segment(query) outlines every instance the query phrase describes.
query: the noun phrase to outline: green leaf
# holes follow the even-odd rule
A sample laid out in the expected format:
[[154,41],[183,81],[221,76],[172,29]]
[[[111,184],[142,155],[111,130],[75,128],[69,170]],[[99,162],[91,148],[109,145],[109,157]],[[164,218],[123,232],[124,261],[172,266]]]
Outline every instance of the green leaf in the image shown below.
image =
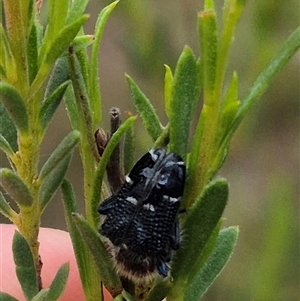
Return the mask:
[[[0,79],[2,80],[6,80],[7,78],[6,70],[4,68],[0,63]],[[1,57],[1,53],[0,55]]]
[[[89,87],[90,81],[89,82],[90,72],[89,67],[90,67],[89,63],[89,59],[88,55],[87,50],[86,48],[80,49],[82,50],[76,51],[75,45],[74,47],[74,51],[76,54],[77,59],[79,63],[81,72],[87,91],[89,91]],[[93,125],[96,126],[96,124]],[[94,40],[93,41],[94,43]]]
[[43,130],[44,132],[50,123],[53,116],[57,109],[70,82],[71,81],[67,81],[63,83],[62,83],[43,103],[39,113],[39,117],[41,126]]
[[13,239],[13,251],[14,261],[16,265],[16,273],[21,286],[24,293],[27,299],[30,300],[39,292],[38,285],[38,280],[33,258],[30,248],[26,240],[19,232],[15,231]]
[[119,1],[114,1],[109,5],[102,9],[98,16],[95,28],[95,41],[92,48],[92,52],[91,57],[89,71],[90,69],[90,81],[88,85],[89,89],[88,93],[91,100],[91,107],[93,114],[93,125],[97,125],[101,120],[101,99],[99,83],[98,66],[99,66],[98,62],[99,48],[104,28],[108,18]]
[[100,200],[102,183],[107,164],[113,151],[120,141],[121,137],[137,118],[136,116],[132,116],[127,119],[118,129],[111,137],[111,138],[106,146],[95,174],[93,187],[93,191],[91,203],[92,203],[91,207],[95,209],[91,211],[94,213],[93,221],[94,219],[94,228],[97,228],[98,215],[97,210]]
[[124,173],[127,174],[129,173],[133,166],[134,162],[134,157],[135,141],[134,128],[133,123],[127,130],[125,133],[124,140],[123,153],[124,153],[123,157]]
[[122,294],[123,299],[126,301],[135,301],[134,297],[127,292],[125,291],[123,291]]
[[72,155],[70,154],[64,158],[50,173],[46,178],[39,190],[39,199],[41,212],[43,212],[46,207],[52,198],[54,194],[61,184],[67,171]]
[[89,16],[87,15],[83,15],[72,23],[66,26],[60,31],[58,35],[52,42],[47,53],[46,54],[44,61],[45,63],[51,66],[61,54],[65,51],[76,36],[78,32],[84,23],[88,20]]
[[164,92],[165,110],[167,115],[170,119],[171,109],[171,100],[172,92],[173,80],[173,76],[171,68],[167,65],[163,65],[165,66],[165,75],[164,81],[165,83],[164,88]]
[[194,276],[198,274],[200,270],[206,262],[211,255],[214,250],[220,231],[223,221],[222,217],[213,231],[203,250],[195,263],[195,264],[189,276],[189,279],[193,279]]
[[73,20],[78,18],[83,14],[88,3],[88,0],[79,0],[75,1],[72,1],[69,5],[68,15],[66,20],[66,24],[73,22]]
[[169,281],[161,281],[158,283],[152,288],[151,289],[148,295],[145,300],[146,301],[154,301],[161,300],[166,297],[168,293],[172,286],[172,283]]
[[45,94],[44,101],[45,103],[45,99],[48,99],[54,92],[60,86],[64,83],[70,78],[69,74],[68,65],[67,59],[64,57],[62,57],[57,60],[51,73],[50,78],[48,82]]
[[50,288],[46,297],[44,300],[45,301],[55,301],[59,299],[64,290],[68,279],[69,271],[69,265],[70,264],[66,263],[61,266],[56,275],[50,286]]
[[80,129],[79,122],[79,116],[76,103],[73,87],[70,85],[69,85],[65,93],[65,95],[64,99],[66,108],[71,125],[73,130],[78,130]]
[[47,289],[42,289],[42,290],[38,292],[38,294],[33,297],[32,300],[29,301],[44,301],[49,291],[48,287]]
[[207,105],[211,105],[214,101],[213,97],[215,85],[217,64],[217,48],[218,44],[217,37],[217,33],[216,16],[214,10],[209,10],[199,13],[198,20],[198,31],[200,44],[201,54],[201,59],[203,63],[203,81],[204,103]]
[[28,130],[28,116],[27,109],[25,103],[20,94],[14,87],[8,84],[4,83],[0,83],[0,100],[5,107],[5,108],[18,129],[21,133],[26,133]]
[[80,139],[80,134],[78,131],[74,130],[63,139],[63,140],[53,152],[41,169],[39,176],[39,181],[43,181],[49,174],[53,169],[57,167],[59,163],[67,157],[72,151],[79,141]]
[[213,181],[205,187],[201,195],[193,205],[188,212],[188,214],[183,226],[183,230],[186,236],[180,249],[177,251],[175,260],[172,269],[172,274],[175,284],[180,283],[184,286],[185,281],[189,276],[193,268],[205,246],[217,225],[221,217],[227,203],[228,195],[228,182],[224,179],[218,179]]
[[[93,44],[95,39],[94,35],[93,35],[79,35],[75,37],[71,44],[73,48],[74,53],[76,53],[76,54],[82,50],[86,49],[89,46]],[[69,50],[67,49],[62,53],[61,57],[68,56],[69,54]],[[80,34],[80,32],[78,33]]]
[[[14,153],[14,152],[11,147],[7,140],[0,134],[0,147],[8,156],[9,157],[15,154]],[[2,114],[1,117],[2,119]]]
[[29,33],[27,30],[27,21],[29,4],[28,0],[26,1],[5,1],[5,23],[7,24],[6,29],[7,37],[9,41],[9,45],[14,58],[13,64],[7,65],[5,70],[11,70],[7,67],[13,67],[11,72],[15,73],[13,75],[8,73],[7,75],[12,77],[10,81],[15,83],[20,91],[25,91],[28,84],[27,61],[26,57],[27,47],[27,37]]
[[32,83],[38,71],[38,47],[37,26],[37,21],[34,21],[32,25],[30,34],[28,39],[27,54],[28,67],[29,77],[29,83]]
[[76,211],[76,203],[74,193],[71,184],[66,180],[64,180],[61,187],[63,196],[63,201],[65,216],[68,228],[72,241],[73,247],[75,254],[77,263],[79,270],[81,280],[85,294],[86,300],[89,301],[100,300],[101,292],[100,278],[97,269],[94,268],[96,264],[90,254],[85,243],[82,238],[74,222],[72,214]]
[[201,113],[200,118],[197,125],[192,142],[191,150],[188,159],[188,171],[189,175],[186,182],[184,191],[184,195],[182,205],[183,208],[188,208],[194,203],[198,196],[199,192],[199,179],[195,176],[201,166],[199,160],[199,156],[201,149],[201,144],[204,130],[204,126],[206,122],[207,116],[207,106],[203,106]]
[[0,131],[1,135],[5,138],[13,150],[13,151],[17,151],[18,149],[17,136],[17,131],[14,123],[10,117],[2,103],[0,101],[0,117],[1,115],[0,122]]
[[219,237],[218,237],[214,251],[205,263],[203,267],[192,279],[188,279],[186,290],[184,294],[184,301],[199,300],[223,269],[230,258],[232,254],[237,241],[238,235],[238,227],[230,227],[220,231]]
[[0,212],[5,216],[11,220],[17,219],[18,217],[17,213],[11,208],[9,204],[4,197],[1,191],[0,193]]
[[283,45],[276,54],[256,80],[247,95],[243,98],[241,102],[242,104],[240,108],[234,121],[234,129],[236,129],[239,124],[248,111],[254,106],[256,102],[267,90],[271,85],[276,76],[300,47],[300,27],[298,27],[288,38]]
[[18,300],[12,296],[6,293],[2,292],[0,292],[0,300],[3,301],[20,301]]
[[170,125],[169,133],[170,137],[170,151],[174,152],[179,155],[185,160],[187,152],[187,149],[190,123],[192,119],[193,111],[192,109],[195,107],[195,102],[198,98],[197,83],[197,67],[194,55],[191,49],[186,46],[183,51],[178,61],[174,76],[171,98],[169,119]]
[[47,1],[49,13],[49,22],[47,28],[47,32],[45,36],[45,40],[47,36],[50,41],[52,36],[52,38],[56,37],[63,28],[65,24],[65,19],[66,21],[68,11],[69,1],[65,1],[65,0],[57,2],[56,0],[49,0]]
[[32,206],[33,200],[33,198],[30,191],[28,187],[18,175],[11,170],[6,168],[2,168],[1,170],[0,168],[0,183],[1,185],[4,189],[17,204],[21,207],[28,207]]
[[121,282],[117,274],[115,269],[113,269],[113,263],[110,256],[100,238],[99,233],[95,232],[84,218],[78,214],[73,213],[73,218],[76,226],[81,236],[94,258],[94,260],[97,266],[100,277],[106,287],[110,292],[114,291],[114,295],[119,294],[122,290]]
[[89,46],[93,44],[95,40],[95,36],[93,35],[83,35],[75,37],[72,43],[73,48],[75,53],[87,48]]
[[48,8],[48,22],[41,46],[39,52],[40,56],[39,57],[39,64],[41,65],[42,60],[46,55],[49,50],[49,48],[54,39],[58,36],[60,31],[64,29],[65,21],[67,16],[68,6],[68,1],[62,0],[64,1],[59,1],[57,4],[55,0],[49,0],[48,2],[47,0]]
[[[232,136],[241,122],[245,116],[249,111],[256,103],[260,97],[264,94],[271,85],[273,81],[277,75],[286,64],[289,60],[297,51],[300,47],[300,27],[298,27],[289,37],[273,58],[268,64],[266,68],[260,74],[247,94],[241,101],[241,105],[231,126],[231,127],[223,141],[223,145],[228,145]],[[221,151],[225,148],[222,146]]]
[[240,106],[240,102],[238,99],[238,81],[237,74],[234,72],[231,82],[227,91],[225,95],[223,103],[220,118],[221,116],[221,120],[219,126],[219,131],[218,136],[223,136],[222,133],[226,132],[226,131],[230,126],[232,122],[235,117],[238,110]]
[[7,37],[6,32],[3,27],[2,23],[0,23],[0,41],[1,39],[0,48],[0,61],[2,66],[4,67],[3,70],[5,74],[8,70],[13,73],[15,68],[15,64],[12,52],[11,51],[10,44]]
[[154,108],[151,103],[148,99],[139,88],[137,85],[129,75],[126,75],[126,78],[129,85],[131,91],[131,95],[133,99],[135,106],[139,113],[141,117],[145,127],[153,141],[155,141],[161,134],[163,129]]
[[[92,118],[92,113],[91,109],[89,96],[88,94],[79,62],[76,56],[73,51],[70,51],[69,60],[70,75],[71,77],[73,87],[76,103],[76,115],[78,119],[76,123],[82,135],[82,149],[89,149],[90,153],[95,155],[96,151],[94,140],[94,130]],[[71,121],[73,118],[71,116]]]
[[30,94],[33,95],[39,90],[53,65],[58,58],[68,47],[77,34],[81,27],[88,19],[88,15],[84,15],[77,19],[73,23],[66,26],[59,32],[58,36],[51,41],[51,45],[45,50],[46,52],[44,55],[43,59],[39,59],[41,62],[39,71],[35,79],[30,88]]

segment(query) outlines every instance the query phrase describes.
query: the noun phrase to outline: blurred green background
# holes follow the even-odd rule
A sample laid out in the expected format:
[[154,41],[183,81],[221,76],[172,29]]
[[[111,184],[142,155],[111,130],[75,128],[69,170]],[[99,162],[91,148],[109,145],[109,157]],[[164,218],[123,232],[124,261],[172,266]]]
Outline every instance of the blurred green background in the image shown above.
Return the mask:
[[[233,257],[220,276],[206,294],[203,300],[218,301],[251,301],[287,301],[300,300],[299,288],[299,141],[300,57],[298,53],[288,64],[277,78],[271,88],[263,97],[243,122],[233,139],[228,159],[218,174],[228,179],[230,186],[230,200],[224,215],[226,219],[225,225],[240,225],[240,237]],[[190,45],[197,56],[199,52],[196,26],[197,12],[203,8],[203,1],[189,0],[174,1],[170,0],[158,1],[123,0],[119,3],[108,22],[101,46],[99,68],[104,118],[101,127],[108,131],[109,125],[108,109],[113,106],[119,107],[125,119],[127,110],[136,114],[124,76],[125,72],[131,75],[152,102],[162,120],[166,121],[163,108],[163,92],[164,64],[168,64],[173,70],[184,45]],[[228,67],[227,82],[234,70],[238,71],[241,98],[283,42],[299,24],[300,5],[298,0],[281,1],[269,0],[252,0],[247,3],[236,33]],[[41,164],[45,161],[55,147],[70,130],[70,126],[64,107],[61,106],[48,131],[42,149]],[[48,207],[42,218],[42,226],[66,229],[60,196],[58,193]],[[79,156],[75,154],[68,175],[76,191],[79,211],[84,212],[82,172]],[[137,158],[151,147],[151,143],[139,120],[136,124],[136,154]],[[85,33],[92,34],[98,13],[109,1],[91,0],[87,10],[91,17],[86,27]],[[223,1],[216,1],[219,17]],[[1,166],[7,165],[1,152]],[[0,222],[6,222],[1,215]]]

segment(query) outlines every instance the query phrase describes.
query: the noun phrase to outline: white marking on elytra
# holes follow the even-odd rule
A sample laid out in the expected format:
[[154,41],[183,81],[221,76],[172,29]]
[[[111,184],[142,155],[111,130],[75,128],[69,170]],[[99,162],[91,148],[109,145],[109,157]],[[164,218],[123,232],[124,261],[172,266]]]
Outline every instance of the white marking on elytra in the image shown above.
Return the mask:
[[152,149],[150,150],[149,151],[149,152],[154,162],[155,161],[156,161],[158,157],[158,155],[154,153],[154,150]]
[[170,161],[166,163],[166,167],[172,166],[173,165],[177,165],[182,166],[180,165],[184,165],[186,164],[182,161],[174,162],[175,161]]
[[143,208],[151,211],[154,212],[155,210],[154,206],[152,204],[146,203],[148,204],[144,204],[143,207]]
[[133,182],[129,176],[126,176],[125,179],[126,183],[130,184],[130,186]]
[[123,244],[122,242],[121,247],[126,250],[128,249],[128,246],[124,243]]
[[175,203],[179,201],[179,198],[175,198],[167,196],[168,195],[163,195],[163,198],[168,201],[172,203]]
[[132,204],[135,205],[137,205],[138,201],[133,197],[127,197],[126,200]]

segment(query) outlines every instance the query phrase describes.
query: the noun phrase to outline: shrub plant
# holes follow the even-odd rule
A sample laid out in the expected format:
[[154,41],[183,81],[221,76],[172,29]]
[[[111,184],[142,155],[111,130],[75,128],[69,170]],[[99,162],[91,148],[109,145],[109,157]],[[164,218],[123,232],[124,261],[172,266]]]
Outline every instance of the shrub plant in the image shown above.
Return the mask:
[[[15,211],[9,204],[7,197],[0,193],[0,212],[18,227],[12,248],[16,264],[16,273],[27,300],[57,300],[63,291],[68,275],[68,266],[63,264],[50,288],[42,288],[40,276],[41,264],[39,259],[38,236],[41,215],[51,200],[56,190],[62,189],[65,216],[75,253],[87,301],[102,300],[102,282],[116,300],[173,300],[199,300],[221,271],[232,254],[238,235],[238,226],[222,228],[222,215],[228,199],[228,185],[227,180],[216,176],[228,153],[231,138],[244,117],[270,85],[275,77],[300,46],[300,28],[294,31],[243,97],[239,96],[237,74],[233,72],[228,88],[224,84],[227,60],[237,24],[243,11],[245,0],[224,0],[221,27],[217,26],[215,6],[213,0],[206,0],[203,11],[198,13],[198,31],[201,56],[196,58],[190,47],[185,45],[174,70],[165,65],[164,104],[168,122],[163,126],[151,102],[128,74],[126,78],[138,116],[129,115],[123,123],[116,126],[108,140],[101,128],[97,133],[98,146],[102,147],[101,152],[97,151],[94,134],[102,122],[101,99],[98,75],[98,58],[99,46],[106,21],[119,2],[113,2],[102,10],[98,17],[93,35],[85,35],[83,27],[89,16],[84,13],[88,0],[61,1],[47,0],[48,22],[44,29],[39,20],[40,1],[25,0],[19,1],[3,0],[3,19],[1,24],[0,65],[0,110],[1,114],[0,147],[9,160],[10,168],[0,168],[0,185],[19,208]],[[104,182],[104,178],[109,163],[113,165],[113,174],[117,169],[122,177],[133,166],[134,140],[134,121],[140,117],[153,143],[149,148],[163,147],[181,156],[186,163],[188,172],[182,204],[181,229],[184,234],[180,248],[175,254],[172,264],[171,277],[166,280],[157,279],[147,287],[130,283],[126,292],[111,262],[110,256],[98,232],[99,224],[98,206],[100,201],[109,196],[109,183]],[[41,154],[41,145],[48,127],[58,107],[63,100],[73,129],[56,148],[40,169],[38,165]],[[75,147],[79,148],[84,174],[85,217],[77,213],[75,196],[71,184],[65,177]],[[199,106],[200,93],[204,97],[201,112],[198,117],[195,108]],[[17,300],[5,293],[0,293],[2,299],[12,301]],[[118,159],[118,165],[112,157],[117,153]],[[195,130],[191,125],[192,120],[196,120]]]

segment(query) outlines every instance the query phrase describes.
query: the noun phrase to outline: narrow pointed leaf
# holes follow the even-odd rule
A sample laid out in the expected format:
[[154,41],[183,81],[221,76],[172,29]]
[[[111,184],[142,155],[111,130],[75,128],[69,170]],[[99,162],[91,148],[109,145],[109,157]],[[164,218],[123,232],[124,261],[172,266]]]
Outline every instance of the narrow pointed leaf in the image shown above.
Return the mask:
[[236,114],[240,106],[240,102],[238,99],[237,80],[238,79],[234,76],[230,86],[225,96],[224,102],[221,113],[221,120],[219,126],[218,136],[223,137],[223,133],[229,128],[232,122],[236,116]]
[[33,258],[30,248],[26,240],[20,233],[16,231],[13,238],[13,251],[14,261],[16,265],[16,273],[21,286],[24,293],[27,299],[31,300],[38,292],[38,280]]
[[125,174],[128,174],[132,168],[134,163],[134,159],[135,139],[134,128],[133,123],[127,130],[125,133],[124,140],[124,148],[123,146],[124,152],[122,153],[124,153],[123,157],[124,171]]
[[31,29],[31,30],[28,41],[27,54],[28,65],[29,77],[29,82],[32,83],[38,71],[38,46],[37,27],[36,22],[33,22]]
[[151,103],[148,99],[143,93],[137,85],[130,76],[126,75],[126,78],[129,85],[131,91],[131,95],[134,102],[135,106],[139,113],[141,117],[145,127],[153,141],[154,141],[161,135],[162,131],[163,130],[157,114],[156,113],[154,108]]
[[79,116],[76,103],[73,87],[70,84],[67,89],[65,93],[64,101],[68,115],[71,125],[73,130],[79,130]]
[[49,20],[50,20],[48,24],[47,33],[49,35],[49,39],[50,41],[51,37],[56,37],[61,30],[64,26],[68,11],[69,1],[61,1],[57,2],[56,0],[48,0],[47,3],[48,3],[49,15]]
[[68,1],[59,1],[58,3],[54,0],[49,0],[48,2],[47,0],[48,8],[48,22],[41,46],[39,52],[40,56],[39,59],[39,64],[46,55],[49,50],[49,48],[54,39],[58,36],[60,31],[63,30],[63,29],[67,15]]
[[248,111],[253,107],[256,102],[266,91],[271,85],[276,76],[286,64],[289,60],[297,51],[300,47],[300,27],[298,27],[288,38],[283,45],[276,54],[256,80],[250,90],[247,94],[241,101],[242,104],[235,119],[235,128],[236,128]]
[[[0,134],[0,148],[9,156],[15,155],[14,154],[14,153],[10,145],[6,139]],[[2,119],[2,114],[1,117]]]
[[94,127],[92,118],[92,114],[90,100],[86,87],[80,65],[76,55],[71,48],[68,58],[70,73],[76,104],[76,114],[79,120],[76,122],[82,135],[82,148],[86,148],[89,149],[90,153],[97,157],[96,153],[96,149],[94,141]]
[[62,29],[57,37],[53,40],[46,53],[45,56],[40,64],[40,68],[38,73],[30,88],[30,92],[33,96],[40,89],[50,70],[55,62],[58,58],[68,47],[77,34],[81,27],[88,19],[88,15],[83,15],[83,16],[72,23],[72,24],[68,25]]
[[17,132],[16,127],[13,121],[10,117],[5,108],[3,104],[0,101],[0,117],[1,115],[0,122],[0,131],[1,135],[5,138],[10,145],[14,152],[18,150],[17,136]]
[[49,291],[48,287],[47,289],[42,289],[42,290],[38,292],[38,294],[33,297],[32,300],[29,301],[44,301]]
[[44,210],[52,198],[56,191],[60,186],[63,180],[68,168],[72,155],[73,154],[70,154],[60,162],[50,173],[46,178],[42,185],[41,186],[39,192],[39,198],[41,213]]
[[290,59],[298,50],[300,47],[300,27],[298,27],[287,39],[283,45],[278,51],[273,58],[268,64],[258,77],[249,91],[246,95],[241,101],[241,105],[238,111],[230,129],[227,134],[222,143],[226,146],[230,141],[231,138],[241,122],[250,109],[255,105],[258,100],[267,90],[271,85],[277,75],[282,69]]
[[0,83],[0,101],[4,106],[17,128],[20,132],[25,133],[28,131],[28,116],[27,111],[24,100],[23,101],[22,97],[18,91],[12,86],[8,84],[4,83]]
[[[183,227],[186,236],[182,246],[176,253],[176,258],[173,265],[172,274],[175,282],[184,283],[191,272],[201,253],[218,223],[221,217],[227,202],[228,196],[228,182],[224,179],[217,179],[206,186],[198,199],[190,209]],[[184,247],[188,245],[188,249]]]
[[238,77],[236,72],[234,72],[229,86],[227,90],[223,101],[222,108],[224,110],[233,103],[236,103],[234,102],[238,101]]
[[198,96],[197,85],[197,69],[196,60],[191,49],[187,47],[185,47],[178,61],[174,75],[172,93],[171,98],[169,119],[170,125],[170,151],[174,152],[179,155],[185,160],[187,151],[190,124],[193,113],[192,109],[195,107],[195,101]]
[[51,73],[50,78],[48,82],[45,94],[44,101],[52,95],[55,90],[70,78],[69,74],[67,58],[63,57],[62,57],[57,60]]
[[0,292],[0,300],[3,301],[20,301],[18,300],[14,297],[6,293],[2,292]]
[[[95,39],[94,35],[83,35],[75,37],[72,43],[73,48],[75,53],[76,53],[86,48],[94,43]],[[65,54],[68,55],[67,51]]]
[[11,208],[9,204],[6,200],[1,192],[0,193],[0,212],[5,216],[11,220],[13,220],[17,218],[18,216],[16,212]]
[[70,134],[66,136],[56,149],[55,149],[42,168],[40,172],[39,179],[39,181],[43,181],[49,174],[53,169],[57,167],[59,163],[67,157],[72,151],[79,141],[80,137],[80,133],[75,130],[70,133]]
[[164,92],[165,110],[167,115],[170,119],[171,109],[171,100],[173,81],[173,76],[171,68],[167,65],[165,65],[165,76],[164,81],[165,83],[164,88]]
[[120,280],[117,274],[115,269],[113,268],[113,264],[109,255],[105,247],[100,238],[100,235],[94,231],[83,217],[77,214],[73,214],[73,218],[77,228],[79,231],[82,238],[88,247],[89,250],[93,256],[96,263],[101,279],[106,287],[110,292],[115,291],[114,296],[122,291],[122,288]]
[[220,232],[215,248],[213,252],[206,262],[203,267],[193,278],[188,280],[188,284],[184,296],[184,301],[199,300],[223,269],[230,258],[232,254],[236,244],[238,236],[238,227],[231,227],[224,229]]
[[206,262],[211,255],[215,248],[216,244],[220,231],[223,221],[222,217],[213,231],[201,253],[198,257],[197,261],[196,261],[194,266],[191,271],[190,274],[189,278],[191,279],[196,275]]
[[72,3],[71,3],[68,11],[68,15],[66,20],[66,24],[68,24],[72,22],[83,14],[88,3],[88,0],[79,0],[77,1],[72,1]]
[[50,286],[48,293],[44,301],[55,301],[59,299],[65,288],[67,281],[69,273],[69,264],[67,263],[61,266],[56,275]]
[[51,46],[50,46],[45,58],[45,63],[52,65],[61,54],[65,51],[76,36],[82,25],[88,20],[89,16],[87,15],[83,15],[71,24],[68,25],[61,30],[58,35],[56,39],[53,41]]
[[105,25],[108,19],[108,18],[119,1],[114,1],[103,9],[101,11],[99,15],[96,23],[95,32],[95,40],[92,49],[90,64],[90,81],[88,86],[90,90],[88,92],[91,99],[91,107],[93,114],[93,124],[96,125],[100,122],[102,117],[101,106],[101,99],[99,83],[98,66],[98,62],[99,48],[101,40]]
[[66,180],[64,180],[61,187],[62,188],[64,211],[69,233],[71,237],[73,246],[80,275],[81,280],[85,294],[86,300],[100,300],[101,292],[100,278],[98,272],[98,270],[94,268],[95,264],[93,258],[90,254],[85,243],[82,238],[74,222],[72,214],[76,211],[76,203],[74,193],[71,184]]
[[[87,91],[91,90],[90,89],[89,87],[90,83],[90,66],[89,62],[90,60],[88,54],[87,48],[83,48],[78,50],[76,50],[76,44],[75,46],[73,42],[73,48],[79,63],[82,75]],[[93,40],[92,42],[94,43],[95,38],[93,35]],[[96,124],[93,125],[96,126]]]
[[189,208],[196,200],[198,196],[199,192],[199,180],[195,176],[198,171],[200,167],[199,158],[199,154],[201,149],[201,145],[204,129],[205,124],[207,119],[207,107],[204,105],[202,109],[199,121],[196,128],[192,142],[191,150],[188,159],[188,169],[189,175],[186,182],[182,206],[184,208]]
[[122,296],[125,301],[135,301],[134,297],[130,294],[124,290],[122,293]]
[[40,123],[43,130],[44,132],[50,123],[53,116],[60,103],[70,81],[67,81],[62,84],[46,99],[41,108],[39,115]]
[[3,188],[17,204],[21,207],[29,207],[31,206],[33,202],[33,198],[31,193],[28,187],[18,175],[11,170],[6,168],[2,168],[1,170],[0,168],[0,183]]
[[211,106],[214,101],[213,96],[215,85],[216,76],[217,68],[217,45],[218,47],[217,35],[216,16],[214,10],[208,10],[203,12],[199,13],[198,22],[199,37],[201,53],[201,59],[203,63],[203,81],[204,103]]

